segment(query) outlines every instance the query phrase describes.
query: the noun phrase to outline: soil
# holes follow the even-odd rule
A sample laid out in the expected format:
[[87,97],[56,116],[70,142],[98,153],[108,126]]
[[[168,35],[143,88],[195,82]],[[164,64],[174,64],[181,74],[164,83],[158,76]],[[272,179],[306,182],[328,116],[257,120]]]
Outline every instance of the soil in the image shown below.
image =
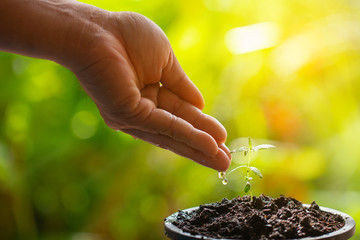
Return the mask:
[[338,230],[344,226],[344,220],[341,216],[326,212],[320,210],[319,206],[314,202],[308,207],[304,207],[302,203],[294,198],[281,196],[278,198],[273,198],[263,195],[251,198],[250,196],[239,197],[229,200],[225,198],[220,202],[202,205],[196,210],[189,213],[185,211],[179,210],[177,219],[172,223],[185,232],[195,235],[199,235],[213,238],[242,239],[292,239],[318,236]]

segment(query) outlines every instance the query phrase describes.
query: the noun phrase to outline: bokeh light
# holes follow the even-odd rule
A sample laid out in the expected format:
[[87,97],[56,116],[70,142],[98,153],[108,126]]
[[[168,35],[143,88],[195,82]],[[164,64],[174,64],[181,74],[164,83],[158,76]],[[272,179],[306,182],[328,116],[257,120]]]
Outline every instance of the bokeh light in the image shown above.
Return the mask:
[[229,51],[234,54],[241,54],[251,52],[268,48],[275,46],[277,43],[280,35],[278,26],[276,24],[269,22],[266,22],[235,28],[228,31],[225,36],[225,43]]
[[97,123],[98,125],[97,119],[92,112],[86,111],[81,111],[76,113],[72,119],[71,123],[72,129],[75,135],[80,138],[82,139],[86,139],[91,137],[94,135],[97,128]]

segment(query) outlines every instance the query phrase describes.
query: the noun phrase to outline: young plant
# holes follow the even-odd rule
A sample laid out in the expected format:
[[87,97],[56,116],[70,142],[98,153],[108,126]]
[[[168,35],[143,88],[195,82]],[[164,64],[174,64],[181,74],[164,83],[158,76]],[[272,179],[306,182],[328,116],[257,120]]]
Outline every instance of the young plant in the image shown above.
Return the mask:
[[[251,157],[252,153],[261,150],[272,148],[276,147],[275,146],[268,144],[263,144],[256,146],[252,146],[252,142],[250,137],[248,137],[248,147],[241,147],[233,150],[229,153],[233,154],[237,152],[243,152],[244,156],[247,157],[247,164],[241,165],[231,170],[227,175],[231,174],[234,171],[241,168],[245,168],[246,170],[246,176],[244,177],[246,181],[246,183],[244,187],[244,191],[247,195],[249,192],[252,198],[251,185],[251,180],[254,179],[250,176],[250,172],[254,173],[258,177],[262,178],[262,175],[259,169],[255,167],[251,166],[250,167]],[[223,184],[227,184],[226,174],[225,172],[221,172],[220,174],[219,172],[219,177],[223,179]]]

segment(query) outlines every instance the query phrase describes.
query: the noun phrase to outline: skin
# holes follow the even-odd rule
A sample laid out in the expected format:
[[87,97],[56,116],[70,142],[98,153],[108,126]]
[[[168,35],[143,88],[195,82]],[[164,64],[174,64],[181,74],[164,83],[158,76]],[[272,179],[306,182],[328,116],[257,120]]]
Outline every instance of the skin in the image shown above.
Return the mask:
[[164,32],[153,22],[140,14],[129,12],[111,12],[72,0],[0,0],[0,51],[4,51],[39,58],[52,60],[69,69],[76,75],[81,85],[96,104],[102,117],[108,126],[183,156],[203,165],[219,171],[227,170],[232,159],[228,149],[224,144],[227,136],[225,128],[214,118],[203,113],[204,100],[200,92],[184,72],[179,63]]

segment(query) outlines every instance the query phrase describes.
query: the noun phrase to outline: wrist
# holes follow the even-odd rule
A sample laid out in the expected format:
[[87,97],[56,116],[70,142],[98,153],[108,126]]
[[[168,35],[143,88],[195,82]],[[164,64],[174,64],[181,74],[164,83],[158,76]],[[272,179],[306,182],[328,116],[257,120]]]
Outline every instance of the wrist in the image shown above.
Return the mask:
[[50,58],[54,61],[74,71],[75,72],[90,64],[93,61],[92,56],[93,51],[106,33],[105,26],[110,14],[108,11],[89,5],[75,1],[69,1],[69,3],[59,8],[57,6],[56,10],[60,16],[57,20],[63,21],[61,31],[61,35],[58,40],[56,49],[51,46],[51,47],[54,52],[52,52]]
[[86,4],[71,0],[2,0],[0,3],[0,36],[0,50],[24,55],[32,57],[47,59],[52,60],[71,69],[86,64],[88,52],[102,34],[103,30],[102,26],[110,12]]

